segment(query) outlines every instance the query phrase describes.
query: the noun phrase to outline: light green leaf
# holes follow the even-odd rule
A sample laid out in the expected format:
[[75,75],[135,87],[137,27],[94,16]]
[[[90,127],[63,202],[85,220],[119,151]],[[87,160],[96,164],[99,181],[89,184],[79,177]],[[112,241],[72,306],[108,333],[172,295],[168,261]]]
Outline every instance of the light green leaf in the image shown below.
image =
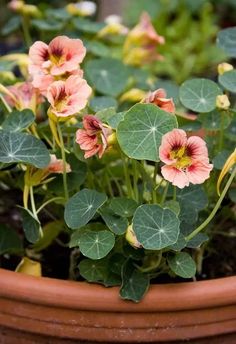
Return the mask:
[[229,57],[236,57],[236,27],[230,27],[232,28],[227,28],[220,31],[219,32],[217,38],[217,43],[226,53]]
[[198,115],[198,120],[202,123],[202,127],[208,130],[213,130],[213,131],[222,129],[221,128],[222,125],[225,130],[228,127],[231,121],[231,117],[229,115],[226,111],[223,111],[222,114],[217,110],[216,109],[212,111],[211,112]]
[[66,203],[65,208],[65,221],[70,228],[74,229],[79,228],[87,224],[93,217],[98,209],[106,202],[107,198],[105,194],[98,192],[94,190],[84,189],[77,193]]
[[180,252],[173,255],[168,255],[167,259],[168,263],[168,264],[171,269],[175,274],[184,278],[192,278],[196,273],[196,266],[194,261],[190,255],[188,253],[184,252]]
[[96,113],[96,117],[97,117],[103,122],[107,122],[110,117],[114,116],[114,115],[116,112],[114,107],[110,107],[112,108],[107,108],[99,111]]
[[207,79],[196,79],[188,80],[183,83],[180,88],[180,99],[183,105],[187,108],[197,112],[209,112],[215,109],[216,105],[216,99],[217,95],[221,94],[222,92],[216,83],[212,81]]
[[126,113],[127,112],[121,112],[117,113],[109,118],[108,119],[107,124],[108,122],[108,125],[114,129],[117,129],[118,126],[121,121],[123,120]]
[[172,114],[170,114],[162,110],[158,107],[152,104],[136,104],[125,114],[124,120],[119,123],[117,131],[117,137],[121,148],[125,154],[131,158],[142,160],[145,159],[153,161],[159,161],[159,154],[158,152],[162,137],[166,133],[177,127],[176,117]]
[[233,93],[236,93],[236,70],[233,70],[226,72],[218,77],[219,83],[227,90]]
[[23,133],[17,132],[10,132],[2,130],[0,132],[0,162],[6,163],[19,162],[26,163],[34,166],[38,168],[44,168],[49,164],[50,160],[50,156],[48,151],[44,143],[38,139],[37,140],[34,136]]
[[133,215],[135,211],[138,206],[137,202],[131,199],[124,197],[117,197],[112,199],[109,205],[109,208],[116,214],[123,217],[128,217],[133,216]]
[[73,26],[80,31],[87,33],[96,33],[102,29],[105,25],[105,23],[101,23],[92,21],[88,19],[82,18],[74,18],[72,21]]
[[111,52],[111,50],[104,44],[98,41],[93,40],[91,41],[87,41],[85,44],[87,51],[88,52],[94,54],[95,56],[102,57],[109,57]]
[[121,235],[125,233],[128,227],[128,222],[126,218],[121,218],[123,217],[118,216],[112,212],[112,211],[107,208],[100,210],[100,212],[102,217],[108,228],[113,232],[118,235]]
[[175,213],[169,209],[166,208],[164,209],[157,205],[141,205],[136,209],[133,219],[133,229],[137,237],[137,239],[144,248],[154,250],[158,250],[166,247],[177,242],[178,237],[179,233],[179,227],[180,223]]
[[37,29],[41,31],[51,32],[52,31],[59,31],[63,29],[64,23],[63,21],[58,21],[54,19],[49,19],[45,20],[41,19],[33,19],[31,22],[32,26]]
[[21,253],[23,250],[23,246],[22,242],[19,237],[15,230],[6,226],[2,224],[0,226],[0,255],[6,253]]
[[31,243],[36,243],[41,237],[40,232],[41,234],[41,225],[40,223],[29,210],[21,207],[22,217],[23,222],[22,224],[26,239]]
[[129,69],[121,61],[117,59],[107,58],[102,58],[88,61],[85,66],[85,70],[88,80],[93,87],[98,91],[103,94],[116,97],[124,90],[128,82],[129,74]]
[[35,117],[33,113],[30,109],[24,109],[26,110],[18,111],[12,111],[5,120],[2,124],[2,128],[7,131],[16,132],[20,131],[27,128],[34,122],[35,118]]
[[43,237],[40,238],[33,246],[34,253],[35,252],[39,252],[43,250],[48,247],[64,228],[63,221],[59,220],[54,221],[50,222],[43,226],[42,230],[43,232]]
[[97,261],[89,259],[84,259],[79,263],[78,267],[80,272],[80,275],[84,278],[89,282],[100,282],[104,280],[107,272],[107,266],[106,262],[102,259]]
[[232,141],[236,142],[236,119],[233,119],[233,120],[227,129],[227,131],[225,133],[226,137],[230,139]]
[[110,108],[116,108],[117,106],[117,102],[115,98],[107,96],[99,96],[92,98],[90,102],[89,107],[95,112],[105,109]]
[[82,254],[87,257],[93,259],[100,259],[104,257],[111,251],[114,246],[115,242],[115,238],[114,234],[107,230],[96,231],[94,230],[85,230],[81,232],[79,240],[79,247],[81,251]]
[[122,285],[120,290],[120,294],[121,298],[131,300],[135,302],[139,302],[143,297],[147,291],[149,287],[149,279],[148,275],[142,273],[136,269],[130,261],[129,261],[123,266],[122,277]]

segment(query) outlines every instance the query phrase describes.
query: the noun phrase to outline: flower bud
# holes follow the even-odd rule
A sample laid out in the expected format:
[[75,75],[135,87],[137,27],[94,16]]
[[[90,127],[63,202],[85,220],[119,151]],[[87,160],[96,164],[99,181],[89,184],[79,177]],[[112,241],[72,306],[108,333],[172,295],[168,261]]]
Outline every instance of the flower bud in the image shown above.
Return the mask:
[[224,63],[219,64],[217,68],[218,70],[218,74],[221,75],[228,71],[233,70],[233,66],[231,64],[227,63],[224,62]]
[[136,236],[133,230],[132,225],[132,224],[128,226],[125,237],[126,239],[129,243],[129,244],[135,248],[141,248],[142,246],[138,241]]
[[146,96],[146,92],[137,88],[133,88],[123,94],[120,99],[121,102],[129,101],[132,102],[139,102]]
[[36,261],[34,261],[26,257],[23,257],[21,261],[18,265],[16,269],[16,272],[18,272],[30,275],[37,277],[41,277],[42,275],[41,263]]
[[72,15],[84,16],[91,16],[95,14],[96,10],[96,5],[94,2],[90,1],[82,1],[78,3],[71,3],[66,6],[66,9],[68,13]]
[[226,110],[230,107],[230,103],[227,95],[218,95],[216,98],[216,107],[220,109]]

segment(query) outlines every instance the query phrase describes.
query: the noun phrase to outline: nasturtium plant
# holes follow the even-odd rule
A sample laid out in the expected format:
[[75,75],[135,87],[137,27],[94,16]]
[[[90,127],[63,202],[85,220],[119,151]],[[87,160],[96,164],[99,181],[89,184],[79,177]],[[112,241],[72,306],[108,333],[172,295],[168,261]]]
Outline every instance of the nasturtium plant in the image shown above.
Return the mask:
[[212,81],[207,79],[196,79],[188,80],[183,83],[180,88],[180,100],[185,107],[196,112],[202,113],[205,112],[209,112],[215,109],[216,105],[216,97],[222,93],[221,89],[219,87],[216,83]]
[[[206,9],[199,16],[199,22],[192,24],[191,19],[197,9],[191,0],[191,16],[176,1],[166,6],[171,11],[161,10],[162,5],[155,0],[150,2],[143,1],[126,15],[132,22],[113,22],[114,17],[109,17],[103,22],[94,21],[96,9],[84,10],[82,2],[55,9],[48,5],[39,7],[21,2],[16,14],[6,24],[2,31],[7,42],[7,35],[17,30],[20,50],[0,57],[0,267],[9,267],[21,272],[19,266],[30,260],[43,271],[43,275],[102,284],[107,287],[119,286],[121,298],[138,302],[145,296],[151,283],[199,280],[208,276],[217,277],[223,266],[227,266],[227,275],[233,269],[226,255],[232,252],[224,243],[234,241],[236,153],[236,112],[235,107],[236,73],[226,56],[235,57],[236,28],[227,28],[218,34],[218,47],[212,42],[218,31],[209,25],[211,14]],[[20,41],[20,26],[25,34],[24,41]],[[10,1],[10,10],[15,11],[14,4]],[[145,4],[147,14],[140,11]],[[204,65],[208,70],[205,76]],[[180,12],[175,15],[176,7]]]
[[119,123],[117,130],[117,135],[118,141],[123,151],[131,158],[141,160],[159,161],[158,147],[160,146],[162,136],[169,131],[177,127],[177,122],[175,116],[171,115],[152,104],[136,104],[124,115],[124,120]]

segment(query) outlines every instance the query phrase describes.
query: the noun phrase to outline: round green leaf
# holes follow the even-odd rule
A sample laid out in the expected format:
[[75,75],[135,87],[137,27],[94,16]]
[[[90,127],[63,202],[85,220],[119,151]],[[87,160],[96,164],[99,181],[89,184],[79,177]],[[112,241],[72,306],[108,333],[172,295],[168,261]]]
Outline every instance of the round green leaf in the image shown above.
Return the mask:
[[202,123],[202,127],[208,130],[220,130],[222,125],[225,130],[228,127],[231,121],[231,116],[225,111],[221,113],[216,109],[206,114],[201,114],[198,116],[198,120]]
[[120,61],[116,59],[108,58],[102,58],[88,61],[85,67],[85,71],[88,79],[91,85],[98,91],[103,94],[113,96],[115,97],[121,93],[125,88],[128,82],[129,74],[129,69]]
[[195,275],[196,271],[196,266],[194,261],[190,255],[188,253],[184,252],[180,252],[173,255],[172,254],[167,257],[168,264],[172,271],[177,275],[184,278],[191,278]]
[[104,204],[107,199],[107,196],[94,190],[84,189],[77,193],[66,203],[65,207],[65,211],[64,218],[65,216],[65,221],[70,228],[74,229],[79,228],[87,224],[93,217],[98,209]]
[[219,32],[217,38],[217,43],[226,53],[229,57],[236,57],[236,27],[232,27],[230,28],[224,29]]
[[35,118],[34,114],[33,113],[30,109],[26,109],[22,111],[12,111],[5,120],[2,124],[2,128],[7,131],[15,132],[20,131],[26,128],[32,124],[34,122]]
[[216,108],[216,96],[222,93],[220,89],[216,83],[210,80],[205,79],[201,79],[195,79],[189,80],[183,83],[180,88],[180,99],[183,105],[187,108],[197,112],[209,112]]
[[123,266],[122,273],[122,285],[120,290],[120,294],[121,298],[131,300],[135,302],[139,302],[143,297],[147,291],[149,287],[149,276],[146,274],[144,274],[136,269],[135,268],[131,261],[129,261]]
[[127,219],[116,215],[112,211],[107,208],[106,209],[102,209],[101,214],[102,217],[108,228],[115,233],[115,234],[120,235],[125,233],[128,227],[128,223]]
[[137,237],[137,239],[145,249],[158,250],[164,248],[177,242],[179,233],[179,227],[180,223],[175,213],[169,209],[166,208],[164,209],[157,205],[142,205],[138,207],[134,215],[133,222],[133,229]]
[[219,83],[227,90],[233,93],[236,93],[236,70],[232,70],[230,71],[223,73],[225,74],[219,75]]
[[44,168],[49,164],[50,160],[50,156],[48,151],[44,143],[38,139],[37,140],[34,136],[23,133],[17,132],[10,132],[2,130],[0,132],[0,162],[7,163],[20,162],[30,164],[38,168]]
[[128,217],[133,216],[134,213],[138,205],[137,202],[131,199],[123,197],[118,197],[112,199],[109,205],[110,209],[116,214],[123,217]]
[[208,238],[207,234],[201,232],[199,233],[192,238],[192,239],[188,241],[186,247],[191,248],[196,248],[200,247],[203,243],[209,240],[209,236]]
[[102,57],[109,57],[110,55],[110,51],[109,47],[108,47],[104,44],[98,41],[93,40],[91,41],[87,41],[85,44],[87,51],[95,55],[95,56]]
[[117,106],[117,102],[116,99],[108,96],[98,96],[93,98],[92,98],[90,102],[89,107],[95,112],[105,109],[113,107],[114,108],[118,107]]
[[74,18],[72,21],[73,26],[80,31],[88,33],[96,33],[102,29],[106,24],[104,23],[91,21],[91,20],[83,18]]
[[104,257],[111,251],[114,246],[115,242],[115,238],[114,234],[107,230],[98,231],[86,230],[82,231],[79,240],[79,247],[83,255],[89,258],[94,259],[100,259]]
[[103,260],[96,261],[94,260],[89,259],[85,259],[81,261],[78,266],[79,267],[80,275],[84,278],[89,282],[97,282],[102,281],[104,280],[107,273],[107,264],[105,264]]
[[31,22],[32,26],[40,31],[44,31],[48,32],[55,31],[59,31],[63,29],[64,23],[63,21],[58,21],[54,19],[49,19],[45,20],[41,19],[33,19]]
[[158,152],[162,137],[166,133],[177,127],[177,122],[175,116],[164,111],[155,105],[151,104],[136,104],[125,114],[124,120],[119,123],[117,131],[117,137],[121,148],[125,154],[131,158],[142,160],[145,159],[153,161],[159,161],[159,156]]

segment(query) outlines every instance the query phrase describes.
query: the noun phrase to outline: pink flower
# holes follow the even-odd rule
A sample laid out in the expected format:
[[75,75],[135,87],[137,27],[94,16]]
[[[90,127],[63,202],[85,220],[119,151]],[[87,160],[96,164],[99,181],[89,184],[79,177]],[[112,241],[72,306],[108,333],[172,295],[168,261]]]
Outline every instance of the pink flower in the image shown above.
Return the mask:
[[[48,84],[54,80],[53,76],[57,76],[62,75],[69,72],[70,73],[78,70],[79,64],[83,61],[86,51],[85,47],[80,39],[71,39],[66,36],[58,36],[51,41],[48,45],[41,41],[36,41],[31,47],[29,51],[29,56],[30,60],[29,71],[33,78],[33,82],[34,86],[40,84],[39,80],[42,79],[42,88],[45,88],[44,82]],[[47,76],[47,78],[43,78],[43,76]]]
[[96,117],[92,115],[86,115],[83,119],[83,125],[84,129],[78,129],[76,133],[76,141],[80,146],[80,148],[86,152],[84,156],[86,159],[98,153],[99,158],[101,158],[105,151],[108,145],[107,140],[108,137],[112,132],[110,128],[105,127],[103,123]]
[[82,78],[83,76],[83,71],[80,69],[70,72],[67,72],[59,76],[60,77],[49,74],[45,74],[41,72],[39,74],[35,75],[33,80],[32,83],[34,86],[34,87],[38,89],[42,95],[46,96],[48,87],[55,81],[61,80],[65,81],[69,76],[73,75],[78,76]]
[[[50,155],[51,159],[51,160],[49,164],[46,168],[47,172],[52,173],[63,173],[63,160],[61,159],[57,159],[56,155],[52,154]],[[71,172],[71,168],[69,164],[67,162],[66,167],[66,173],[67,173]]]
[[159,151],[160,160],[166,164],[161,168],[161,172],[164,178],[180,188],[184,188],[185,186],[189,186],[189,183],[196,184],[200,184],[209,178],[209,174],[213,167],[213,165],[209,163],[208,152],[205,141],[199,137],[195,136],[192,136],[188,138],[184,130],[179,129],[175,129],[163,136],[161,145]]
[[166,98],[166,92],[165,90],[160,88],[153,92],[150,92],[148,96],[145,98],[143,102],[146,103],[152,103],[156,105],[162,109],[163,110],[170,113],[175,113],[175,106],[172,98]]
[[35,113],[36,113],[37,105],[43,102],[43,98],[39,95],[38,91],[33,87],[32,83],[28,82],[25,82],[21,83],[17,83],[13,86],[11,86],[7,87],[8,91],[10,92],[12,96],[8,95],[4,96],[7,102],[11,107],[15,107],[17,110],[30,109]]
[[74,115],[86,106],[88,98],[91,93],[91,89],[85,80],[75,75],[71,75],[66,81],[59,80],[52,83],[49,87],[47,93],[47,99],[51,105],[49,111],[49,113],[53,114],[57,117],[66,117]]
[[133,36],[136,36],[140,38],[142,43],[147,45],[154,44],[155,46],[158,44],[164,44],[165,40],[163,36],[158,35],[158,34],[153,26],[151,22],[151,18],[147,12],[143,12],[140,18],[140,20],[138,24],[132,29],[132,32]]

